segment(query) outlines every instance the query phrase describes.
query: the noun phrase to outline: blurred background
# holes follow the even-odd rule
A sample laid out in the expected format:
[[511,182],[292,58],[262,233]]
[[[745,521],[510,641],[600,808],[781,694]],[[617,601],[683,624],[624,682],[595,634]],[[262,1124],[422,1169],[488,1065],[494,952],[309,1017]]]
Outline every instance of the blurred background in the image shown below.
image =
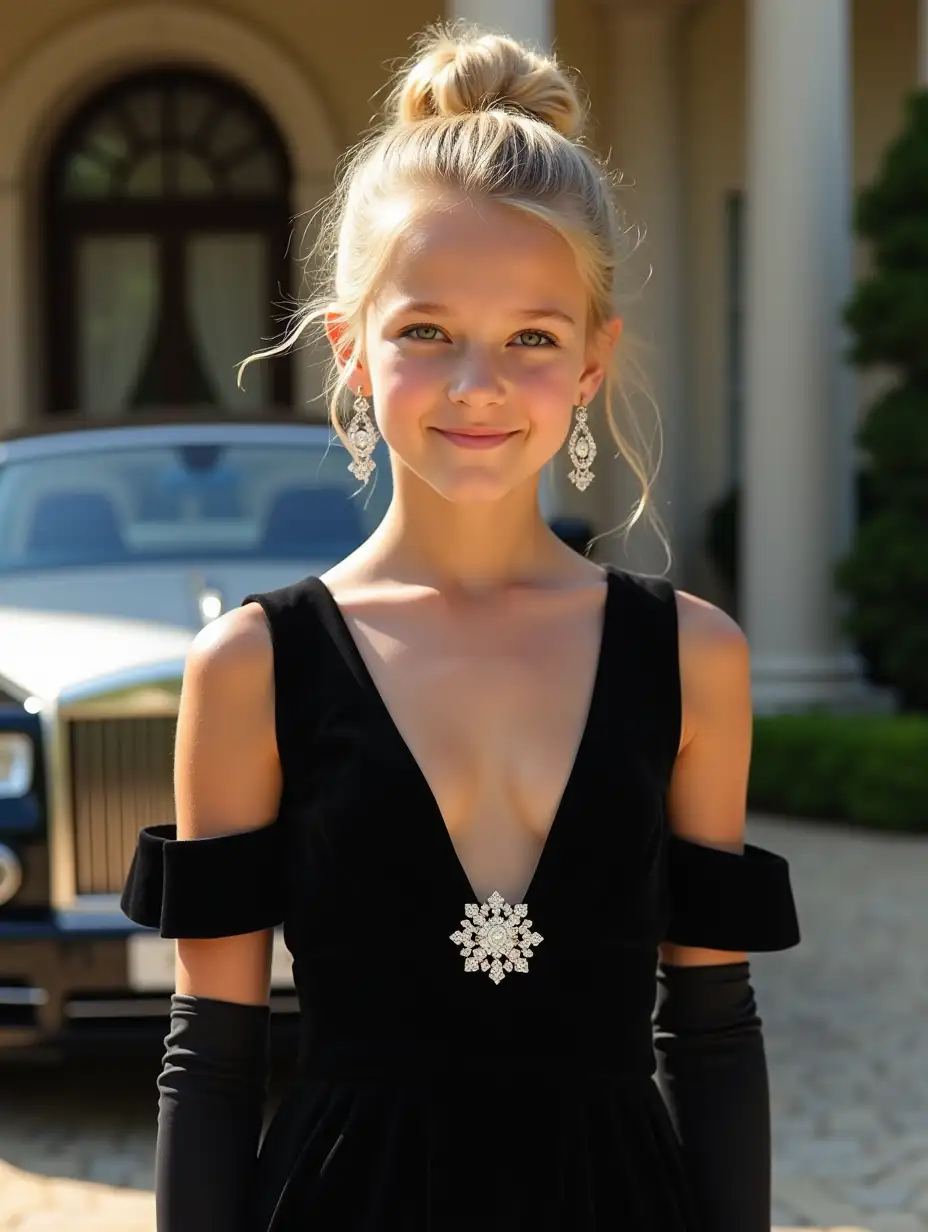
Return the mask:
[[[170,963],[129,934],[115,902],[133,832],[150,817],[169,820],[171,731],[183,654],[197,628],[245,594],[338,558],[383,513],[389,481],[347,527],[343,453],[329,472],[319,348],[250,367],[239,390],[234,364],[279,333],[306,277],[305,260],[340,156],[376,118],[389,69],[410,52],[410,38],[437,18],[462,18],[550,48],[581,74],[593,108],[590,142],[619,171],[627,231],[616,289],[629,338],[629,398],[650,431],[657,405],[665,434],[655,501],[673,543],[673,582],[732,611],[751,640],[756,721],[749,835],[791,858],[805,939],[798,951],[755,961],[771,1066],[775,1140],[775,1221],[781,1226],[928,1231],[928,958],[928,202],[928,0],[461,0],[323,5],[311,0],[36,0],[0,6],[0,829],[0,1230],[150,1229],[157,1047],[114,1067],[107,1030],[141,1022],[160,1035]],[[577,494],[558,459],[544,485],[545,512],[569,540],[601,560],[658,572],[666,562],[647,530],[611,534],[628,516],[635,489],[600,431],[595,486]],[[296,463],[284,488],[282,457],[304,446],[319,492]],[[102,1027],[75,1060],[76,1023]]]

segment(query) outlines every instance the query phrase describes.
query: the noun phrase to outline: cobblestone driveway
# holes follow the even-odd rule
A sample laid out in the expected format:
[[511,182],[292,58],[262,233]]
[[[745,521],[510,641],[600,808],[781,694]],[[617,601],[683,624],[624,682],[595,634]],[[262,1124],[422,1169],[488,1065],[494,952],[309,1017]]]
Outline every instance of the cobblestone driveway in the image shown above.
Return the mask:
[[[928,969],[926,888],[928,884],[928,840],[898,839],[767,820],[751,820],[748,839],[780,850],[791,860],[804,931],[804,945],[787,955],[755,956],[753,965],[770,1060],[775,1140],[775,1222],[783,1227],[867,1228],[872,1232],[928,1232]],[[0,1232],[153,1232],[151,1193],[155,1113],[154,1070],[139,1066],[108,1069],[101,1060],[60,1070],[0,1071]]]
[[787,954],[754,956],[752,963],[765,1030],[771,1074],[774,1133],[775,1222],[790,1224],[859,1225],[877,1232],[928,1232],[928,933],[928,840],[752,819],[748,839],[781,850],[790,860],[803,929],[803,945]]

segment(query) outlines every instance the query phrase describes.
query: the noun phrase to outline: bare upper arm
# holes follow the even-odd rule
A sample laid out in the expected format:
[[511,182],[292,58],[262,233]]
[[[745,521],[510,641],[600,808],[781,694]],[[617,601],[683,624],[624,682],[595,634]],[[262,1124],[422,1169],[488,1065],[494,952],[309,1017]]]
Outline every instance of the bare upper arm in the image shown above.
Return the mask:
[[[225,614],[199,632],[186,661],[179,711],[175,751],[174,783],[178,838],[193,840],[256,828],[274,821],[280,801],[281,776],[275,735],[273,657],[269,628],[260,606],[252,603]],[[177,941],[177,992],[250,1004],[267,1003],[272,930],[216,939],[185,939]],[[204,886],[203,894],[222,894],[222,886]]]
[[[740,853],[743,849],[752,734],[749,647],[740,627],[720,609],[684,592],[677,592],[681,683],[683,698],[683,717],[681,742],[667,798],[671,827],[683,839]],[[745,953],[702,949],[665,943],[661,948],[661,960],[680,965],[703,965],[743,961]]]

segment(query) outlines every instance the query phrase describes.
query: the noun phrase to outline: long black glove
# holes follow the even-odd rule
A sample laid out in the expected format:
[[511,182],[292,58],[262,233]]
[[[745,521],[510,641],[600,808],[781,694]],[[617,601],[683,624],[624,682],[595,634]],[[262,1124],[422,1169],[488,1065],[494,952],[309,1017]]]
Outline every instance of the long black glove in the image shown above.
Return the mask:
[[658,1081],[681,1140],[685,1165],[701,1220],[702,1232],[771,1232],[771,1143],[768,1074],[761,1026],[750,981],[750,964],[744,962],[700,967],[659,965],[655,1041],[658,1063]]
[[171,1024],[158,1086],[159,1107],[155,1173],[157,1232],[251,1232],[254,1175],[267,1086],[269,1008],[176,994],[171,1001]]

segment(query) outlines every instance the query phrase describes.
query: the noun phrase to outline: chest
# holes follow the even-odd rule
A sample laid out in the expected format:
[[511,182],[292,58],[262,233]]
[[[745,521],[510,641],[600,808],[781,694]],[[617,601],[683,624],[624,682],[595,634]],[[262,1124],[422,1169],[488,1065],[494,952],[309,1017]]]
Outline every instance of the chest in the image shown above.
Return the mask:
[[396,736],[407,745],[452,836],[466,841],[470,832],[525,833],[543,840],[552,823],[588,721],[601,656],[602,604],[570,597],[525,605],[449,611],[423,603],[418,610],[347,613],[348,624]]
[[397,894],[416,888],[411,902],[428,915],[443,938],[448,910],[459,921],[460,902],[484,902],[495,889],[510,903],[587,902],[608,884],[610,922],[626,927],[615,906],[621,900],[634,915],[639,892],[655,886],[641,868],[659,856],[666,760],[655,722],[661,680],[649,645],[625,636],[633,625],[612,574],[608,584],[541,597],[517,611],[450,611],[437,604],[342,590],[338,602],[320,585],[316,592],[323,611],[322,638],[287,694],[304,706],[283,747],[291,749],[288,802],[307,822],[294,827],[293,870],[299,901],[321,911],[340,910],[345,871],[351,869],[351,897],[394,914]]

